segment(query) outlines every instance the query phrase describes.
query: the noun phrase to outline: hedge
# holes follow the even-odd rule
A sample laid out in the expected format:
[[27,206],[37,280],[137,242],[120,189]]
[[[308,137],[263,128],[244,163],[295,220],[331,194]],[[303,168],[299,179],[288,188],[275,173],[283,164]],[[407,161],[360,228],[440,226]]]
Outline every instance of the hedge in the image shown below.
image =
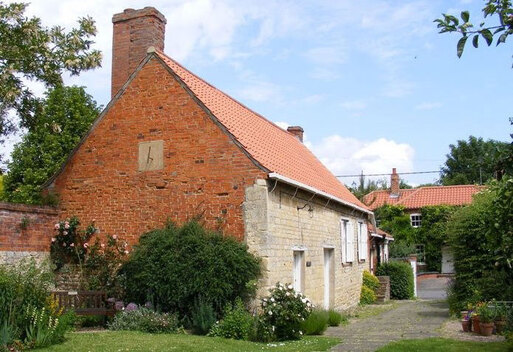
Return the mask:
[[411,299],[414,295],[414,282],[413,271],[409,263],[403,262],[391,262],[382,264],[377,268],[376,275],[379,276],[390,276],[390,294],[392,299]]

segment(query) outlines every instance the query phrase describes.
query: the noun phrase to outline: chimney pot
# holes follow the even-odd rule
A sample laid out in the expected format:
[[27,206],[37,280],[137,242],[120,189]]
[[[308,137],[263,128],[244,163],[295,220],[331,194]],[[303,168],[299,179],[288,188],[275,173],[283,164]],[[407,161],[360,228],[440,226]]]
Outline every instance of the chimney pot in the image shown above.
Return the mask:
[[287,126],[287,131],[293,135],[301,142],[303,142],[303,137],[304,131],[302,127],[300,126],[289,126],[288,128]]
[[122,87],[140,63],[146,56],[149,47],[153,47],[157,50],[164,51],[165,28],[166,20],[163,14],[151,6],[146,8],[135,10],[130,8],[126,9],[121,13],[115,14],[112,19],[113,25],[112,75],[111,96],[113,97]]

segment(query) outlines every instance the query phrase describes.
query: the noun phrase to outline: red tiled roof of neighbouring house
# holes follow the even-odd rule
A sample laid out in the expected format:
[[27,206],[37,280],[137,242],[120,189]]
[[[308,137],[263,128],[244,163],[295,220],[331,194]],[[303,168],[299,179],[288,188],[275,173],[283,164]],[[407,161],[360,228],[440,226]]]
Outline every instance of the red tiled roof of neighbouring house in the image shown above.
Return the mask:
[[388,239],[393,239],[393,236],[379,228],[375,228],[370,222],[368,225],[368,232],[372,234],[373,233],[375,233]]
[[187,86],[192,92],[253,158],[271,173],[275,173],[329,194],[364,209],[369,209],[353,195],[314,155],[310,150],[293,135],[274,124],[200,78],[189,71],[172,59],[157,50],[157,54],[166,64]]
[[390,196],[390,190],[384,190],[374,191],[368,194],[364,197],[363,201],[369,208],[373,210],[386,204],[395,205],[401,205],[408,209],[418,209],[425,206],[440,205],[464,205],[472,203],[472,196],[482,190],[485,186],[471,185],[457,185],[453,186],[438,186],[422,187],[415,189],[401,189],[398,197]]

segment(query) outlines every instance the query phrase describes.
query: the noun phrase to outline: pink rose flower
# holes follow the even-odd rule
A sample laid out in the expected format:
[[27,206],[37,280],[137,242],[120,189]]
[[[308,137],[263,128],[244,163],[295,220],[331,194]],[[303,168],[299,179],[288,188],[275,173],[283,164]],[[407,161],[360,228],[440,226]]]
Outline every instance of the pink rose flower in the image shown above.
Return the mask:
[[105,244],[103,243],[101,243],[101,248],[105,248]]
[[84,243],[83,247],[86,248],[88,248],[89,244],[88,246],[88,243]]
[[75,246],[74,243],[71,243],[70,246],[73,247]]
[[63,235],[67,235],[69,233],[67,231],[63,231]]
[[57,231],[60,227],[60,224],[58,223],[57,222],[54,226]]
[[66,228],[64,229],[69,229],[70,226],[68,222],[66,222],[64,227]]
[[126,250],[124,252],[126,255],[130,253],[128,252],[130,251]]
[[53,242],[57,241],[56,240],[56,238],[54,237],[50,240]]
[[115,240],[117,240],[118,236],[117,235],[113,235],[112,238]]

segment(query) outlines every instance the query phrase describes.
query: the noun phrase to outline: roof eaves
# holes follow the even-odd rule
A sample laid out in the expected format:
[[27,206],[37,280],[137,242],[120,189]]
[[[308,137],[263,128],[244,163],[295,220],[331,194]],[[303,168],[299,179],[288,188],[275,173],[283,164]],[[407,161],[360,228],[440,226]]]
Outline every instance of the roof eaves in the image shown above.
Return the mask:
[[292,179],[273,172],[268,174],[268,178],[276,180],[295,186],[312,193],[330,199],[343,205],[348,206],[352,208],[360,211],[373,216],[373,211],[363,208],[352,203],[341,199],[330,194],[300,182],[296,181]]

